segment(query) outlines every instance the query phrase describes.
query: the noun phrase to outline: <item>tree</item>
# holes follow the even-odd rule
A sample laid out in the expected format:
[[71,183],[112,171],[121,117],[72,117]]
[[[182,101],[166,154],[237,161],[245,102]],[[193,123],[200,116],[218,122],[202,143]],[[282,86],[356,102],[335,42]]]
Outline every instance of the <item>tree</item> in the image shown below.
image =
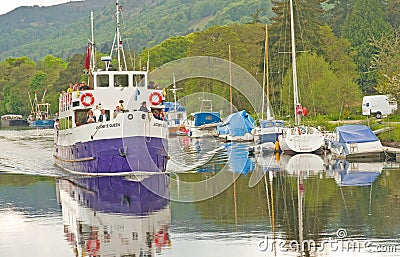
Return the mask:
[[[311,115],[338,115],[342,112],[343,108],[348,108],[353,104],[354,100],[361,97],[361,94],[356,84],[350,80],[349,82],[345,80],[350,78],[344,76],[342,77],[336,75],[336,73],[331,70],[329,63],[325,61],[322,57],[315,54],[307,53],[302,53],[297,59],[298,84],[300,101],[302,105],[308,108]],[[292,71],[288,70],[283,79],[283,88],[282,92],[284,109],[288,115],[293,113]]]
[[354,3],[351,14],[346,19],[343,26],[343,36],[351,42],[352,47],[356,53],[354,60],[357,65],[360,76],[359,84],[363,92],[372,93],[373,89],[377,82],[377,73],[370,68],[373,55],[377,53],[377,49],[370,44],[372,38],[378,38],[385,37],[391,34],[391,27],[384,19],[382,9],[378,0],[355,0]]
[[400,99],[400,35],[400,31],[396,30],[393,37],[384,37],[377,39],[372,39],[372,44],[377,50],[377,54],[373,56],[372,67],[380,76],[377,84],[376,89],[379,93],[385,94],[389,94],[393,96],[398,100]]
[[[269,26],[269,66],[271,67],[270,78],[271,91],[274,92],[274,99],[280,99],[286,97],[281,90],[283,76],[291,66],[291,58],[289,53],[291,52],[290,14],[289,1],[277,1],[273,0],[274,7],[272,8],[276,15],[270,19],[274,22]],[[312,52],[319,53],[321,42],[320,28],[322,21],[323,10],[321,6],[322,0],[317,0],[303,1],[293,0],[294,27],[295,33],[296,51],[301,52]]]
[[399,29],[400,27],[400,18],[399,14],[400,10],[400,1],[398,0],[386,0],[387,4],[384,5],[384,16],[386,21],[391,24],[392,28],[397,29]]
[[324,18],[327,23],[332,27],[333,31],[336,36],[340,37],[342,33],[342,27],[345,20],[347,16],[351,13],[354,0],[328,0],[326,3],[328,7],[328,9],[324,14]]

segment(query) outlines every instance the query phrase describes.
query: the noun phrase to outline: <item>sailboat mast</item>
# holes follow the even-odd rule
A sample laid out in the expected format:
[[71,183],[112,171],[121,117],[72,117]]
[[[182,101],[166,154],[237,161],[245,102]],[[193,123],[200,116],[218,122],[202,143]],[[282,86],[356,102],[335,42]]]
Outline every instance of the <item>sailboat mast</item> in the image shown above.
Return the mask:
[[290,10],[291,38],[292,62],[292,66],[293,74],[292,72],[293,78],[293,86],[294,102],[294,106],[295,120],[298,126],[299,124],[300,126],[300,115],[297,114],[297,108],[299,104],[298,94],[297,79],[296,55],[295,43],[294,24],[294,22],[293,1],[289,0],[290,4]]
[[177,108],[176,104],[177,106],[176,89],[177,91],[176,87],[176,83],[174,73],[173,75],[173,86],[174,102],[174,107],[175,121],[177,118]]
[[234,113],[233,112],[233,105],[232,100],[233,102],[232,89],[232,74],[231,57],[231,47],[229,44],[229,72],[230,88],[230,114]]
[[266,76],[266,71],[267,53],[267,24],[265,27],[265,39],[264,50],[265,52],[263,66],[263,88],[262,99],[261,116],[261,120],[265,119],[264,118],[265,99],[265,94]]
[[[266,90],[267,98],[267,119],[273,119],[270,107],[270,102],[269,95],[270,97],[269,79],[269,61],[268,42],[268,29],[266,24],[266,33],[265,50],[266,54],[265,55],[265,65],[266,63],[265,72],[265,76],[266,84],[267,92]],[[264,98],[264,93],[263,96]]]

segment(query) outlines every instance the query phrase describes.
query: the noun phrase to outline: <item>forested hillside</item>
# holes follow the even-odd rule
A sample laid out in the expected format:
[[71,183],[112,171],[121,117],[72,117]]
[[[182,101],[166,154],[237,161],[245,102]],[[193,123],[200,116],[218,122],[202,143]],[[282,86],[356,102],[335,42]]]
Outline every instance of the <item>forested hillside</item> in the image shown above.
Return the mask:
[[[195,56],[214,56],[228,60],[228,46],[231,45],[232,61],[245,69],[262,83],[265,36],[265,24],[268,24],[269,80],[274,111],[282,117],[289,116],[293,109],[291,66],[290,50],[288,1],[230,1],[152,0],[132,0],[123,4],[122,32],[129,65],[146,63],[149,54],[151,71],[166,63],[181,58]],[[400,100],[400,41],[398,8],[400,0],[327,0],[314,0],[302,1],[294,0],[298,79],[301,103],[309,109],[311,117],[326,115],[338,118],[360,111],[361,95],[375,93],[390,94]],[[109,55],[114,31],[113,15],[115,6],[108,3],[113,0],[88,0],[54,7],[38,8],[22,8],[0,17],[1,29],[0,45],[3,59],[0,63],[0,114],[13,113],[27,115],[30,108],[26,93],[38,90],[42,93],[45,87],[49,89],[48,99],[56,112],[58,92],[66,89],[69,83],[87,79],[83,69],[87,40],[90,36],[89,6],[95,3],[99,9],[94,9],[98,60],[105,55]],[[211,92],[229,99],[229,91],[223,83],[209,79],[189,79],[178,84],[185,89],[178,92],[180,97],[197,92]],[[236,107],[253,112],[248,102],[239,92],[235,91],[233,100]],[[52,19],[57,13],[65,19]],[[17,33],[21,39],[12,38]],[[23,19],[30,22],[17,22]],[[21,40],[26,43],[18,45]],[[36,13],[36,17],[29,12]]]
[[[66,59],[74,54],[83,52],[87,43],[87,39],[91,37],[90,20],[90,12],[94,11],[95,39],[99,50],[105,52],[109,50],[112,43],[113,28],[112,24],[115,11],[115,0],[86,0],[81,2],[77,1],[50,7],[22,7],[0,17],[0,59],[11,57],[27,56],[36,61],[49,54]],[[199,31],[212,25],[223,25],[238,22],[242,23],[269,22],[269,17],[273,16],[270,0],[226,0],[222,1],[208,0],[120,0],[120,4],[123,8],[123,18],[120,23],[124,33],[123,37],[127,46],[132,50],[140,51],[144,48],[153,46],[172,36],[185,35],[194,31]]]

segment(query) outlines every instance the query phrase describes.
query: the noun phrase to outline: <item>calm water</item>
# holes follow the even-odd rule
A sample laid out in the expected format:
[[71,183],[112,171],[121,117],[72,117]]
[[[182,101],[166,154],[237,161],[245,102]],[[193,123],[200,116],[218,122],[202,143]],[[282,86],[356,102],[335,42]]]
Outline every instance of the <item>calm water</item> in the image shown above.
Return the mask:
[[54,166],[52,156],[52,130],[0,131],[0,256],[14,257],[29,256],[161,256],[387,256],[400,256],[400,171],[396,163],[351,163],[329,160],[329,156],[304,155],[286,156],[276,156],[271,153],[257,154],[249,157],[246,151],[249,144],[226,144],[211,139],[201,140],[191,140],[187,138],[172,138],[170,144],[170,160],[168,171],[177,173],[169,176],[123,177],[102,177],[94,178],[74,177]]

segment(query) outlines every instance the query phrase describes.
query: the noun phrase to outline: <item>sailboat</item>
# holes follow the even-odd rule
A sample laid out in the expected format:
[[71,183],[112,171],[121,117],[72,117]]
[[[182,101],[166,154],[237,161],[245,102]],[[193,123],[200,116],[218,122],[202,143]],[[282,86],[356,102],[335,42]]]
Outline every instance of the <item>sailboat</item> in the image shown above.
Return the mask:
[[309,126],[305,126],[300,124],[301,118],[302,115],[306,115],[306,109],[302,107],[299,101],[297,82],[296,59],[295,41],[294,32],[294,23],[293,4],[292,0],[290,0],[290,13],[291,35],[291,43],[292,65],[294,104],[294,114],[296,126],[289,128],[284,128],[282,135],[278,135],[279,144],[282,151],[287,151],[297,153],[309,153],[314,152],[318,150],[323,146],[324,142],[324,136],[317,128]]
[[267,91],[266,108],[267,108],[266,113],[266,119],[264,119],[264,112],[265,94],[262,95],[263,99],[262,103],[261,118],[259,122],[261,124],[257,127],[253,130],[254,138],[255,143],[259,144],[274,143],[278,140],[278,136],[282,133],[284,126],[284,122],[281,120],[275,120],[273,116],[272,111],[270,107],[269,93],[268,66],[268,28],[266,24],[265,29],[265,56],[264,61],[263,84],[263,92],[265,92],[264,88],[266,87]]

